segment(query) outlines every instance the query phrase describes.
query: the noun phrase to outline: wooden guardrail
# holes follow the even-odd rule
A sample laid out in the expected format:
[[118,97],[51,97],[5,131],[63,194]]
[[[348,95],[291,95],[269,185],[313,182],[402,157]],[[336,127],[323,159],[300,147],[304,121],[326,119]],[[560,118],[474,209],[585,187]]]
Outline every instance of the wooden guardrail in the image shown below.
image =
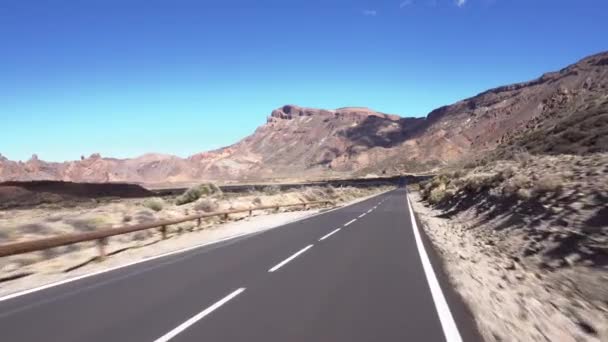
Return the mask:
[[105,247],[109,237],[129,233],[156,228],[160,228],[163,240],[168,237],[168,226],[189,221],[197,220],[197,226],[200,226],[203,218],[218,216],[222,216],[226,219],[232,214],[248,212],[250,217],[255,210],[277,209],[286,207],[303,206],[305,210],[310,206],[320,204],[331,204],[331,201],[313,201],[291,204],[255,207],[244,209],[239,209],[188,216],[178,219],[168,220],[164,220],[142,224],[96,230],[91,232],[69,234],[58,236],[22,242],[18,242],[0,245],[0,257],[9,256],[43,250],[82,242],[93,241],[97,241],[100,258],[104,258],[106,255]]

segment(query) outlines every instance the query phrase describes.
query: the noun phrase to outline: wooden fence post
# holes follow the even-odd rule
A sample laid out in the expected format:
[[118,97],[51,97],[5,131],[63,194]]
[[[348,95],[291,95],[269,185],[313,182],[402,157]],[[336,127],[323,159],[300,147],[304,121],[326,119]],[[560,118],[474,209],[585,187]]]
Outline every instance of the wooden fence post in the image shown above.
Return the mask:
[[163,226],[162,225],[160,229],[162,236],[162,240],[167,239],[168,236],[167,227],[168,226],[164,225]]
[[107,238],[101,238],[97,240],[97,244],[99,253],[99,260],[103,260],[106,258],[107,254],[106,252]]

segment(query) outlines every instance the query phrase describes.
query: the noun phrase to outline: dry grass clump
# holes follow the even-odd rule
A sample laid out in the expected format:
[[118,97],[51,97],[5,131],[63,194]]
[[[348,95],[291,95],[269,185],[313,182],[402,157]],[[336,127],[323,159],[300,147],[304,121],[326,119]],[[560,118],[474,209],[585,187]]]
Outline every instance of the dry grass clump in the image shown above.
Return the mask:
[[163,208],[165,203],[163,199],[157,198],[150,198],[143,201],[142,205],[147,208],[157,212],[161,211]]
[[175,201],[176,205],[183,205],[189,203],[195,202],[196,201],[203,196],[222,195],[222,190],[218,186],[212,183],[205,183],[190,188],[187,190],[180,196]]

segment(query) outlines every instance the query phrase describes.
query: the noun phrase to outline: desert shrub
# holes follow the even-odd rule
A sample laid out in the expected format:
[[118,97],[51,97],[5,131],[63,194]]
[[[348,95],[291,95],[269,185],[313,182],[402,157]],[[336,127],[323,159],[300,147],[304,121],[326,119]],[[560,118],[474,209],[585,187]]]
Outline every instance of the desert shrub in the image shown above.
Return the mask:
[[190,188],[181,195],[176,199],[176,205],[181,205],[193,202],[204,196],[221,195],[222,191],[218,186],[212,183],[205,183]]
[[216,211],[219,207],[219,205],[213,200],[205,198],[206,199],[201,199],[197,201],[194,207],[195,210],[205,212],[211,212]]
[[558,176],[551,175],[545,176],[539,179],[534,185],[534,192],[538,194],[542,194],[553,193],[558,192],[562,187],[562,180]]
[[281,190],[279,186],[277,185],[271,185],[264,187],[262,190],[262,192],[268,195],[275,195],[281,192]]
[[164,202],[162,199],[156,198],[149,198],[151,199],[147,199],[141,204],[145,207],[154,211],[158,212],[162,210],[164,206]]
[[133,218],[133,217],[129,215],[125,215],[124,214],[123,219],[122,221],[126,223],[131,222]]
[[253,204],[255,205],[258,206],[262,205],[262,201],[259,197],[255,197],[252,201],[252,205]]
[[445,199],[447,190],[445,186],[443,184],[439,186],[430,191],[428,198],[429,203],[434,205],[439,203]]

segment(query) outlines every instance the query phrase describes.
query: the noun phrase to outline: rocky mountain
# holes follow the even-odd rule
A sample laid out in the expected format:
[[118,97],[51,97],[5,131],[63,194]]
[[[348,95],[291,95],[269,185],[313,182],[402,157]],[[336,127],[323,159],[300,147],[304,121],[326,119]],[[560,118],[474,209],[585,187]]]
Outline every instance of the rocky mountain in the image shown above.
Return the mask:
[[607,133],[608,81],[608,51],[584,59],[559,71],[545,74],[532,81],[492,89],[471,98],[434,110],[425,118],[408,118],[382,113],[366,108],[352,107],[333,110],[316,109],[287,105],[273,111],[265,123],[251,135],[231,146],[182,158],[170,155],[150,154],[131,159],[104,158],[97,154],[80,160],[62,163],[41,162],[36,156],[25,162],[10,161],[0,155],[0,180],[37,180],[41,179],[95,182],[119,182],[164,183],[189,182],[201,180],[237,181],[277,179],[306,179],[425,170],[467,157],[515,149],[524,149],[534,153],[589,153],[608,149]]

